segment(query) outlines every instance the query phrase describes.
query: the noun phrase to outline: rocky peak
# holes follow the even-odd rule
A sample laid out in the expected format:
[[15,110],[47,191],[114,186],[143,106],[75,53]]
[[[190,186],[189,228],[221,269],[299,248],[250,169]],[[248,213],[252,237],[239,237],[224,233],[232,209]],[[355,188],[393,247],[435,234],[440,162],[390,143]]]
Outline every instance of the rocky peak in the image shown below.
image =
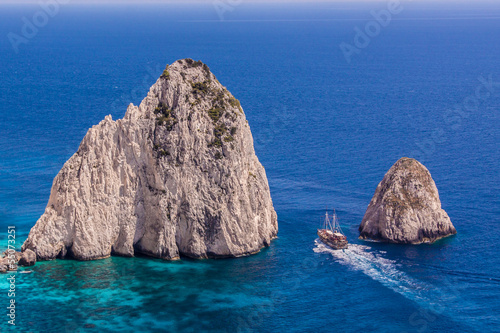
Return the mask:
[[230,158],[231,151],[240,149],[235,141],[239,126],[248,127],[243,111],[238,100],[225,89],[210,71],[207,65],[199,61],[185,59],[176,62],[166,68],[157,83],[152,87],[148,96],[141,104],[140,108],[145,117],[157,120],[153,141],[154,148],[160,157],[166,157],[175,158],[179,163],[184,160],[182,152],[179,156],[172,157],[169,147],[177,140],[188,137],[182,134],[193,134],[201,136],[208,142],[208,153],[215,159]]
[[361,239],[369,239],[398,243],[410,243],[415,244],[429,242],[457,233],[447,214],[441,207],[438,191],[429,171],[420,163],[414,159],[403,157],[392,166],[379,184],[365,214],[359,229]]

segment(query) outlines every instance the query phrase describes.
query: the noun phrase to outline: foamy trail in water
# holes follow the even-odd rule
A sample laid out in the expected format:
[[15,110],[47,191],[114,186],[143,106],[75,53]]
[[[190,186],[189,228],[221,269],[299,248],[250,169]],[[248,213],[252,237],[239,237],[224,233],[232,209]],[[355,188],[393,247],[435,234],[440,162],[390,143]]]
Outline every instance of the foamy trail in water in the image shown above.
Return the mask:
[[325,245],[317,239],[314,251],[318,253],[330,253],[340,264],[345,265],[352,269],[362,272],[374,280],[409,299],[416,302],[423,307],[428,307],[436,301],[430,295],[435,288],[431,285],[422,282],[412,278],[399,269],[395,261],[387,259],[382,256],[382,252],[374,251],[368,246],[355,244],[349,244],[349,248],[344,250],[333,250]]
[[[445,315],[451,319],[456,321],[458,313],[465,307],[472,309],[477,308],[477,304],[469,300],[465,300],[459,296],[459,292],[454,287],[454,285],[449,283],[441,288],[423,282],[413,278],[404,272],[398,269],[398,265],[395,261],[384,258],[385,251],[377,251],[368,246],[355,244],[349,244],[349,248],[345,250],[333,250],[316,239],[314,251],[317,253],[330,253],[341,264],[347,266],[351,269],[362,272],[374,280],[379,282],[388,288],[415,302],[420,308],[430,310],[432,315],[427,314],[426,318],[433,321],[437,318],[436,315]],[[465,316],[469,320],[474,317]],[[418,312],[422,316],[425,314]],[[475,331],[471,327],[470,331]]]

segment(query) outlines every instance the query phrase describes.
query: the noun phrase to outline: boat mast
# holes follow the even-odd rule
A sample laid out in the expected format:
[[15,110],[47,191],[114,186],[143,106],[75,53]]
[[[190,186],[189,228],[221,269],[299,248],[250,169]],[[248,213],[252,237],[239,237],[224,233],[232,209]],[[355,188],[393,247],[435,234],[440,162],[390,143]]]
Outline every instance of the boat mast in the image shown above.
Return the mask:
[[328,211],[326,211],[325,216],[323,223],[323,229],[326,229],[331,230],[334,232],[338,232],[342,234],[343,234],[339,223],[338,220],[335,209],[334,209],[331,221],[330,218],[328,214]]
[[333,231],[336,232],[337,232],[337,218],[335,208],[333,211],[332,219],[333,227]]
[[337,214],[336,216],[336,212],[334,209],[333,216],[334,232],[338,232],[342,234],[343,234],[342,230],[338,221]]

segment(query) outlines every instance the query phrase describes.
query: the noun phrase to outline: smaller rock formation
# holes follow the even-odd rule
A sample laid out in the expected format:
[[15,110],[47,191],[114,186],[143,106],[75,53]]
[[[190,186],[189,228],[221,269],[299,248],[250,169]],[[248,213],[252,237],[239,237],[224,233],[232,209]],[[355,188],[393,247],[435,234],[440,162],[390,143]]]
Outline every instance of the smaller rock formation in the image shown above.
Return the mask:
[[9,258],[8,251],[4,251],[1,256],[0,259],[0,273],[5,273],[9,271],[13,271],[17,269],[17,264],[22,255],[20,252],[14,252]]
[[29,249],[26,249],[22,254],[19,260],[19,263],[17,263],[21,266],[33,266],[36,262],[36,256],[35,252]]
[[18,266],[31,266],[35,265],[36,261],[36,253],[29,249],[21,253],[17,251],[10,254],[8,250],[3,252],[0,258],[0,273],[6,273],[10,271],[16,271],[18,268]]
[[360,239],[370,239],[387,242],[409,244],[431,243],[441,238],[456,234],[456,230],[446,212],[442,209],[437,188],[427,168],[414,159],[403,157],[396,162],[390,169],[379,184],[369,205],[359,228],[360,234]]
[[[16,251],[11,254],[12,258],[16,258],[14,259],[16,263],[19,261],[22,255],[22,253],[18,251]],[[5,260],[6,263],[9,259],[9,250],[7,250],[2,253],[2,258],[1,256],[0,261]]]

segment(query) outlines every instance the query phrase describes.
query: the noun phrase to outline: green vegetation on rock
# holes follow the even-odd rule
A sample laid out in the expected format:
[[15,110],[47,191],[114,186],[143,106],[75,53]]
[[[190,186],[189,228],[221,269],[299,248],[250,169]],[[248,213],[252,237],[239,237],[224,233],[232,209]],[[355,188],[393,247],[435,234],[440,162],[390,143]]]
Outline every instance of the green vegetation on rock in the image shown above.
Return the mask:
[[242,114],[243,112],[243,110],[240,103],[236,98],[232,97],[229,100],[229,104],[233,107],[237,107]]
[[208,113],[213,122],[215,123],[219,120],[222,115],[224,111],[222,108],[213,108],[209,110]]
[[160,77],[168,80],[170,78],[170,74],[168,70],[169,65],[168,64]]
[[212,81],[208,80],[206,80],[202,82],[192,83],[192,84],[193,94],[197,95],[201,95],[208,94],[210,91],[211,93],[210,82]]
[[156,107],[154,112],[158,115],[156,119],[156,123],[160,126],[161,126],[165,125],[168,131],[171,131],[173,128],[178,122],[178,121],[174,114],[172,110],[168,108],[166,104],[162,102],[160,102],[157,107]]
[[214,137],[214,138],[211,143],[210,141],[209,147],[218,147],[216,148],[222,147],[222,137],[227,131],[227,129],[224,123],[221,124],[217,125],[216,125],[213,131]]
[[158,156],[163,157],[168,156],[171,154],[160,146],[162,145],[156,144],[153,145],[153,150],[157,152],[158,152]]

